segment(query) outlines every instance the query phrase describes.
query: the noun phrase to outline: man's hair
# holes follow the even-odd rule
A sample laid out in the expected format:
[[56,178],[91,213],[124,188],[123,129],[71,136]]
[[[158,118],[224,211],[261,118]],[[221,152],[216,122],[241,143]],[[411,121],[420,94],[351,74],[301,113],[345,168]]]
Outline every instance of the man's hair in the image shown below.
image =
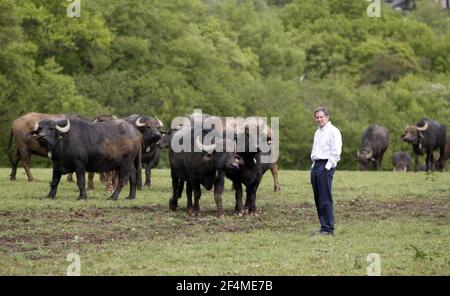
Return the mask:
[[317,115],[315,114],[321,111],[323,112],[325,116],[329,117],[329,112],[327,108],[328,107],[322,106],[319,107],[314,110],[314,115]]

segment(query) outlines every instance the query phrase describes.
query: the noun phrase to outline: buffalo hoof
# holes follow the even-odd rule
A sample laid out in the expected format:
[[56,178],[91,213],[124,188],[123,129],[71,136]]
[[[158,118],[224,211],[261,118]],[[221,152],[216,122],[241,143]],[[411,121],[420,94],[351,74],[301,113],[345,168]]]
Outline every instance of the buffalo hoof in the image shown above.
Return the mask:
[[258,216],[258,214],[254,211],[249,211],[249,215],[254,216]]
[[87,196],[80,196],[76,199],[79,201],[86,201],[87,200]]
[[135,196],[127,196],[126,199],[131,200],[135,199]]
[[44,198],[51,199],[55,199],[55,197],[56,196],[48,195]]
[[10,177],[10,181],[16,181],[16,177]]
[[30,179],[28,179],[28,182],[33,182],[38,181],[34,178]]
[[111,196],[106,199],[109,200],[115,201],[119,198],[117,197]]
[[177,202],[172,199],[170,199],[169,202],[169,209],[173,211],[176,211],[177,207]]
[[276,187],[274,188],[274,192],[281,192],[281,189]]
[[224,212],[218,212],[217,215],[218,218],[221,219],[225,218],[225,216]]

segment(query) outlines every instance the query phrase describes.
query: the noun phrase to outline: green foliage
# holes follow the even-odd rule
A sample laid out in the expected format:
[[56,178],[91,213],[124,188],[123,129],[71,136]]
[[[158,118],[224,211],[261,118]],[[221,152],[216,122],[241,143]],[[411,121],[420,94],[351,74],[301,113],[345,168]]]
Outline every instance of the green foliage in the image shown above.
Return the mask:
[[[157,116],[168,126],[175,116],[193,112],[194,108],[202,108],[203,112],[226,116],[274,116],[280,119],[280,164],[282,168],[309,168],[309,157],[315,125],[311,112],[319,105],[328,105],[332,113],[332,121],[342,130],[344,142],[341,168],[354,169],[356,165],[353,159],[362,133],[369,125],[378,124],[388,127],[391,132],[391,144],[385,159],[385,168],[390,168],[389,157],[396,150],[412,150],[398,138],[405,125],[424,117],[433,118],[448,125],[450,116],[450,20],[448,11],[443,11],[432,1],[417,1],[418,10],[401,15],[383,3],[381,18],[370,18],[366,16],[367,2],[358,0],[345,1],[333,0],[178,0],[174,1],[154,0],[143,1],[121,0],[82,0],[80,18],[69,18],[66,14],[67,2],[46,0],[0,0],[0,144],[5,145],[12,119],[30,111],[54,113],[69,112],[91,117],[99,113],[113,113],[120,116],[139,113]],[[5,156],[0,154],[0,164],[7,165]]]

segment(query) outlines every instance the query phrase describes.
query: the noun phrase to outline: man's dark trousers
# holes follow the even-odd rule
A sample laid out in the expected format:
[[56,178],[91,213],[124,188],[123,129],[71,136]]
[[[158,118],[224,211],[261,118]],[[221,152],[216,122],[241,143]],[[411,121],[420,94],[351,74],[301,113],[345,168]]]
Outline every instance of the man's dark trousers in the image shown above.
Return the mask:
[[328,232],[332,234],[334,233],[334,216],[333,212],[332,187],[332,182],[335,169],[327,170],[325,167],[327,160],[316,160],[313,167],[311,171],[311,183],[313,188],[314,194],[315,203],[317,210],[321,227],[321,232]]

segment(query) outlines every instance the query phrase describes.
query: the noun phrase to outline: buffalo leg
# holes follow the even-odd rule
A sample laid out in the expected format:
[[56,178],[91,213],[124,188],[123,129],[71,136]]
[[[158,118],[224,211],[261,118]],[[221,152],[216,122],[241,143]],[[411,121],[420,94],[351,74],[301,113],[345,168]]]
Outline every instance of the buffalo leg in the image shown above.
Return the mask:
[[216,180],[214,184],[214,198],[216,203],[217,211],[217,216],[220,217],[224,217],[224,213],[222,201],[222,196],[224,189],[224,184],[225,178],[223,172]]
[[248,208],[248,211],[250,215],[255,215],[256,213],[256,195],[257,189],[259,185],[260,181],[260,178],[253,183],[247,187],[246,194],[247,195],[246,197],[245,208]]
[[271,172],[273,177],[274,185],[274,192],[280,192],[281,190],[279,181],[278,176],[278,165],[277,163],[273,163],[270,167]]
[[23,166],[27,175],[29,183],[30,182],[35,181],[35,179],[32,175],[30,169],[30,163],[31,155],[29,151],[27,150],[22,150],[21,153],[21,155]]
[[125,198],[129,199],[135,199],[136,195],[137,184],[136,183],[137,177],[136,173],[136,169],[133,168],[131,174],[130,172],[129,176],[130,187],[129,196]]
[[106,191],[110,193],[112,193],[114,190],[115,186],[114,182],[115,183],[114,179],[115,171],[110,171],[100,174],[103,175],[105,180],[106,186]]
[[150,189],[151,183],[151,162],[150,162],[146,164],[145,175],[146,175],[145,184],[144,186],[148,188],[149,189]]
[[201,197],[201,191],[200,184],[196,182],[196,183],[193,184],[194,196],[194,207],[193,205],[194,212],[196,216],[199,214],[200,210],[200,206],[199,202]]
[[235,189],[235,200],[236,198],[235,213],[236,215],[241,216],[244,214],[244,210],[242,200],[243,192],[242,188],[242,184],[237,182],[233,182],[233,185]]
[[131,169],[129,166],[120,166],[118,170],[119,180],[118,178],[118,183],[113,193],[108,199],[113,200],[117,200],[120,193],[122,189],[125,185],[125,182],[127,179]]
[[418,172],[419,170],[419,155],[415,154],[415,172]]
[[381,154],[379,158],[378,165],[378,169],[381,170],[382,170],[382,162],[384,154]]
[[69,182],[73,182],[73,173],[68,173],[67,176],[67,181]]
[[62,174],[54,168],[53,167],[52,180],[50,184],[50,191],[48,195],[49,198],[55,198],[57,192],[57,188],[61,178]]
[[[94,179],[95,173],[93,172],[88,172],[88,189],[89,191],[93,191],[95,188],[94,183]],[[102,174],[101,172],[100,175]]]
[[142,166],[140,162],[140,157],[139,159],[139,164],[135,163],[135,169],[137,189],[140,190],[142,190]]
[[15,181],[16,179],[16,175],[18,164],[21,158],[20,152],[19,149],[16,149],[16,152],[14,156],[10,158],[11,162],[11,167],[10,179],[11,181]]
[[193,190],[192,184],[189,182],[187,182],[186,187],[187,206],[186,209],[188,213],[188,214],[192,214],[194,209],[193,208],[192,196]]
[[446,154],[446,152],[445,145],[441,145],[439,149],[440,156],[438,162],[439,160],[439,165],[440,171],[442,171],[446,170],[447,158],[449,157]]
[[169,201],[169,209],[173,211],[174,211],[177,209],[178,203],[178,189],[180,180],[172,170],[171,169],[172,187],[172,197]]
[[432,169],[433,159],[433,153],[432,151],[430,152],[427,151],[426,158],[426,172],[429,172],[430,169]]
[[77,184],[79,188],[80,192],[80,194],[78,198],[78,200],[86,200],[87,198],[87,194],[85,185],[85,169],[83,168],[77,168],[76,170]]

